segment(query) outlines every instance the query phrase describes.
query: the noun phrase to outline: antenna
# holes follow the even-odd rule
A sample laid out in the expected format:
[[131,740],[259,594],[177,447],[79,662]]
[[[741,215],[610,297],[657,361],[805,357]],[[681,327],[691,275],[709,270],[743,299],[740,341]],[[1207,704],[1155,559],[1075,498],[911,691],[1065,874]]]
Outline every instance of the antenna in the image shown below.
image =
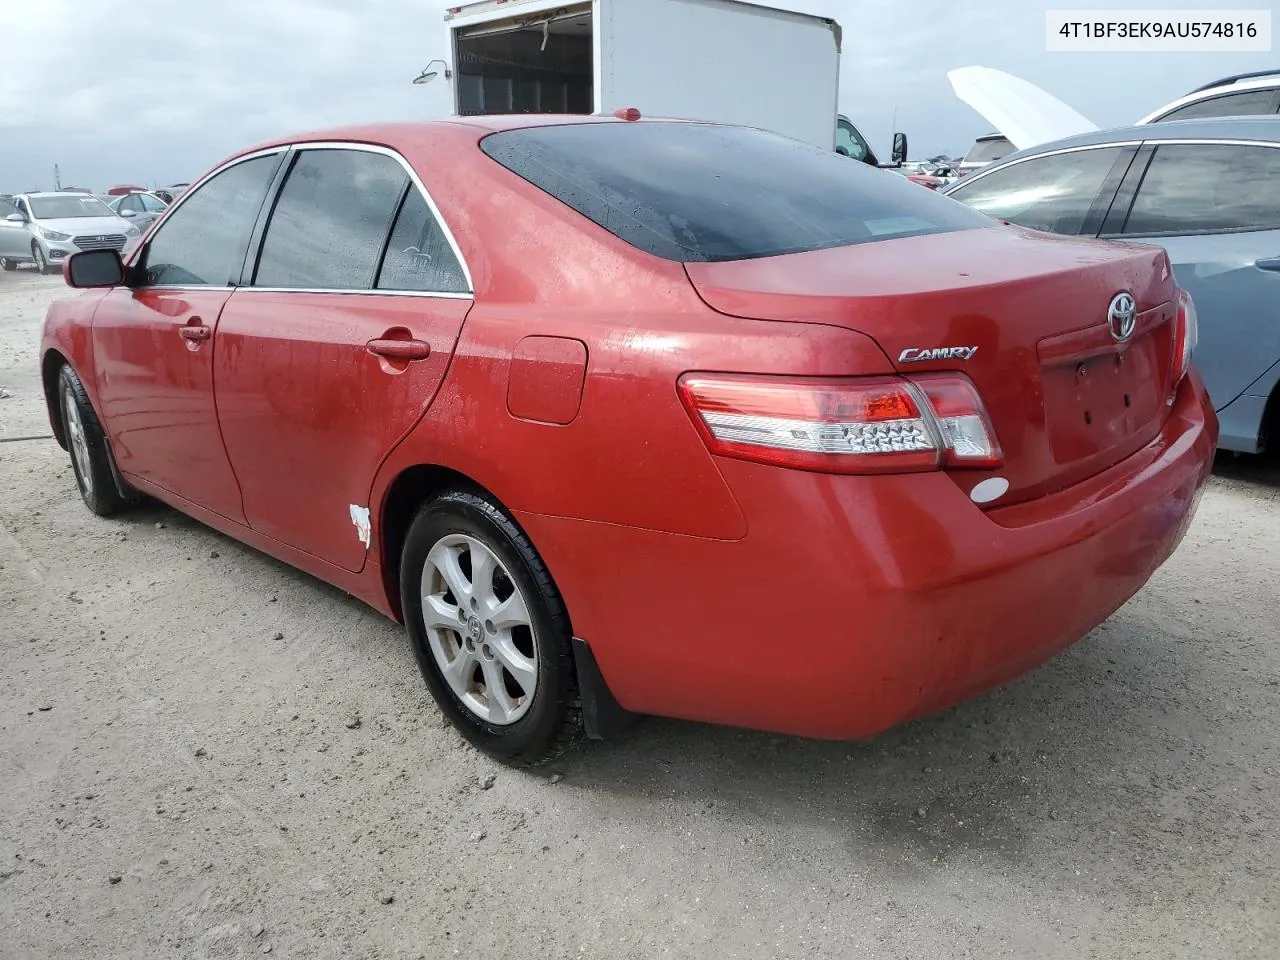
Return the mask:
[[59,165],[55,163],[54,168],[54,174],[55,190],[60,192],[62,188],[61,183]]

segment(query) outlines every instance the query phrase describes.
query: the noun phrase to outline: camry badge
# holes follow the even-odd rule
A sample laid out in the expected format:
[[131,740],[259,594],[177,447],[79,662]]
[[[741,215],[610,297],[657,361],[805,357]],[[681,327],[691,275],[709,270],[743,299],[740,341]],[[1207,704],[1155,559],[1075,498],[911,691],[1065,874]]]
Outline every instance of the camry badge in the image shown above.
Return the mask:
[[1137,306],[1134,298],[1129,292],[1122,292],[1115,295],[1109,305],[1107,316],[1107,325],[1114,340],[1118,342],[1125,342],[1131,337],[1136,327],[1137,313]]
[[978,349],[977,345],[964,347],[914,348],[908,348],[902,351],[899,357],[899,363],[909,363],[940,360],[958,360],[967,361],[973,358]]

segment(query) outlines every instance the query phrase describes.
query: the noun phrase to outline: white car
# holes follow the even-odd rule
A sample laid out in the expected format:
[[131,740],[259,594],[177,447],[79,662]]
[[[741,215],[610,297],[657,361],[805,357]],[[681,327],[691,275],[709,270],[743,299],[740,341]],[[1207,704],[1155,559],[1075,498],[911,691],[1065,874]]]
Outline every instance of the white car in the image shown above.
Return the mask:
[[1158,109],[1139,121],[1139,125],[1168,121],[1230,116],[1275,115],[1280,111],[1280,71],[1272,70],[1227,77],[1202,86],[1183,97]]
[[0,268],[11,272],[20,262],[31,261],[42,274],[58,268],[69,255],[81,250],[111,249],[126,253],[134,248],[142,232],[127,220],[119,216],[94,195],[68,192],[22,194],[15,196],[0,220]]

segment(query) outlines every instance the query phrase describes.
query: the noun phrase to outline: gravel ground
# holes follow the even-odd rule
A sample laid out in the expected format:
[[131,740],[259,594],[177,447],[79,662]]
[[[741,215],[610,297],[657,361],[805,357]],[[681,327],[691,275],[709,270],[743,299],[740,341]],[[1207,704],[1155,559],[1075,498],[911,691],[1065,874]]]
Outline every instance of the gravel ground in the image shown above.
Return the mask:
[[[1140,595],[1085,641],[1009,687],[864,744],[812,742],[661,720],[645,721],[617,742],[589,745],[538,776],[506,771],[462,743],[430,702],[400,629],[341,593],[158,505],[113,522],[95,519],[79,503],[67,458],[50,439],[0,443],[0,783],[0,957],[452,957],[881,957],[1244,958],[1280,956],[1280,804],[1276,731],[1280,691],[1276,587],[1280,566],[1280,478],[1252,462],[1223,465],[1181,550]],[[48,433],[37,377],[37,335],[46,304],[63,291],[59,279],[0,273],[0,431],[0,439]]]

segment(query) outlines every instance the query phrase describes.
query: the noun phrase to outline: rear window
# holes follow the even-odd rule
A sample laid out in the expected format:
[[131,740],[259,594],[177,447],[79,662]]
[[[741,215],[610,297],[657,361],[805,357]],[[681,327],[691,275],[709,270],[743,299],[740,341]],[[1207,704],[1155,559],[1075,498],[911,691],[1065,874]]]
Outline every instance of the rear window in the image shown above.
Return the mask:
[[639,122],[565,125],[508,131],[485,137],[480,146],[490,157],[633,246],[665,259],[683,262],[705,262],[750,259],[882,240],[992,226],[989,218],[896,175],[837,154],[755,129],[694,123]]

